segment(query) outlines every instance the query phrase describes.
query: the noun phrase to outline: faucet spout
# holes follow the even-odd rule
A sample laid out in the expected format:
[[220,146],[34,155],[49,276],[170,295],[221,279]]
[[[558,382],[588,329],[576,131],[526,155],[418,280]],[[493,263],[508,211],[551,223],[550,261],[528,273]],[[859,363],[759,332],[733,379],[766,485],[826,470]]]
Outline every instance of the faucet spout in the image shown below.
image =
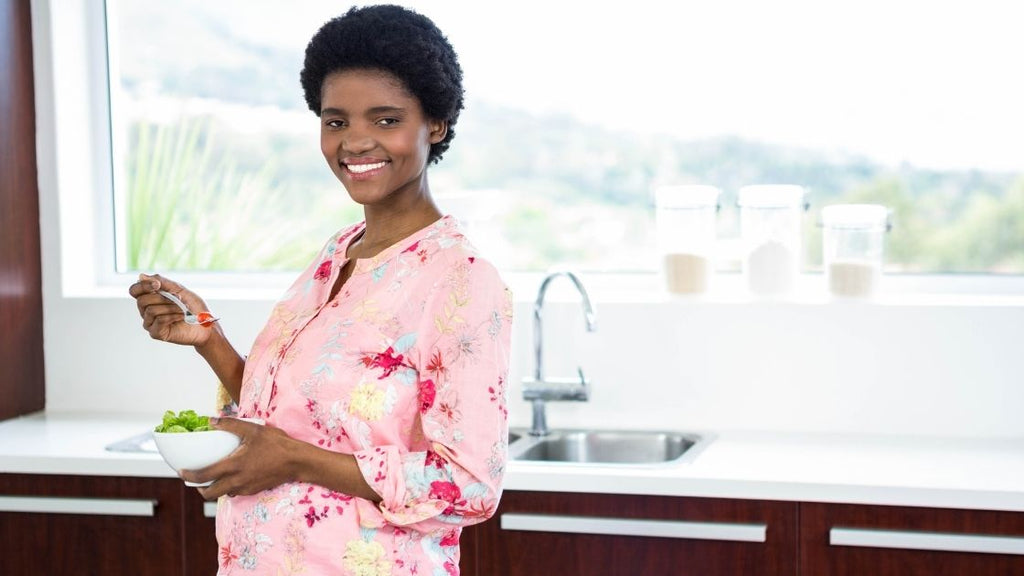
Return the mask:
[[573,284],[581,295],[586,329],[591,332],[596,331],[596,314],[583,284],[575,274],[566,270],[549,273],[541,283],[534,306],[534,339],[535,367],[533,379],[524,378],[523,398],[532,401],[533,413],[533,421],[530,434],[536,436],[543,436],[549,433],[546,420],[545,401],[554,400],[587,401],[589,394],[589,383],[584,376],[582,369],[578,370],[579,380],[563,378],[543,378],[543,307],[548,286],[553,279],[559,276],[566,276]]
[[560,270],[549,273],[540,285],[533,309],[534,339],[535,365],[534,380],[543,381],[543,346],[542,313],[547,290],[552,280],[560,276],[565,276],[571,281],[581,296],[586,330],[593,333],[597,329],[596,314],[590,300],[587,292],[577,275],[567,270]]

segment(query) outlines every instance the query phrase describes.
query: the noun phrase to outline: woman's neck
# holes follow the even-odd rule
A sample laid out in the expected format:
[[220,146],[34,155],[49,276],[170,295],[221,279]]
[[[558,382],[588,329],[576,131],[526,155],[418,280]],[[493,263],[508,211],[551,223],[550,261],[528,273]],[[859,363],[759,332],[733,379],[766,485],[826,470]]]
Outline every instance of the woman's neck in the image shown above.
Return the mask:
[[404,210],[385,209],[368,207],[364,210],[366,225],[362,234],[350,244],[346,254],[350,258],[369,258],[375,256],[385,249],[440,219],[443,215],[428,195],[415,205]]

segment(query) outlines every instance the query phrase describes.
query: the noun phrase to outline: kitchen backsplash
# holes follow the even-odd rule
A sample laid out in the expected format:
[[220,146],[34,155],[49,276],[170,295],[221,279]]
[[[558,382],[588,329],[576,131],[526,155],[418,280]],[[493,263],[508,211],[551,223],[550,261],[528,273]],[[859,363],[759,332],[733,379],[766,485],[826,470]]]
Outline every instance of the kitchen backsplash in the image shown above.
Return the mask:
[[[1024,306],[899,305],[647,302],[631,303],[597,302],[598,332],[586,334],[577,302],[549,302],[545,314],[545,374],[569,377],[580,365],[593,383],[588,403],[548,403],[550,427],[665,427],[687,430],[780,430],[972,436],[1024,436]],[[198,408],[214,404],[214,379],[203,361],[189,349],[149,340],[129,299],[47,298],[45,334],[48,410],[62,411],[110,411],[162,413],[166,409]],[[509,391],[511,425],[528,426],[531,406],[521,399],[520,378],[533,372],[532,303],[519,302],[516,309]],[[270,302],[212,301],[230,337],[243,354],[269,312]]]

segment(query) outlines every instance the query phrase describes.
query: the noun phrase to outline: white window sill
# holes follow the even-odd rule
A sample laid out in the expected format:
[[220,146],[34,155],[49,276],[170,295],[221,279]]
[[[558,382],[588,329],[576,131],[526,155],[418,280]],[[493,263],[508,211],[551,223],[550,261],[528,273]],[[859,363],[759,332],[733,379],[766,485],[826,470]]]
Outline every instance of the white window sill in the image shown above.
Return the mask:
[[[850,306],[863,305],[906,307],[931,306],[975,307],[1024,307],[1024,276],[950,275],[892,275],[884,277],[880,293],[869,299],[833,298],[826,292],[822,275],[809,273],[802,275],[793,294],[785,297],[771,298],[753,297],[746,292],[740,274],[720,274],[715,276],[711,290],[703,296],[674,296],[663,290],[660,277],[652,273],[578,273],[593,302],[621,304],[728,305]],[[167,275],[211,300],[258,301],[276,301],[294,280],[298,272],[255,274],[180,273]],[[65,286],[63,297],[70,299],[93,299],[126,298],[128,287],[137,280],[134,274],[117,274],[91,285]],[[512,290],[517,303],[533,303],[544,273],[505,273],[504,277]],[[569,281],[554,281],[545,297],[548,302],[577,301],[579,296]]]

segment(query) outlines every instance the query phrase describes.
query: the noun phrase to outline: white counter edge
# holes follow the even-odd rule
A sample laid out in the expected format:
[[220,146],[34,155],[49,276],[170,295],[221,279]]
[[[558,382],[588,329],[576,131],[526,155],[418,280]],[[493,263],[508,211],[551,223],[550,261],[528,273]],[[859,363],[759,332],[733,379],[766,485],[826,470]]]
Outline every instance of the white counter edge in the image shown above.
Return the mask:
[[[672,476],[646,476],[623,472],[607,467],[596,467],[587,471],[550,465],[542,467],[511,462],[505,477],[504,490],[717,498],[901,506],[1024,512],[1024,492],[903,486],[876,486],[803,482],[786,482],[749,479]],[[0,456],[0,473],[176,478],[176,474],[159,456],[152,454],[111,454],[98,457],[68,457]]]

